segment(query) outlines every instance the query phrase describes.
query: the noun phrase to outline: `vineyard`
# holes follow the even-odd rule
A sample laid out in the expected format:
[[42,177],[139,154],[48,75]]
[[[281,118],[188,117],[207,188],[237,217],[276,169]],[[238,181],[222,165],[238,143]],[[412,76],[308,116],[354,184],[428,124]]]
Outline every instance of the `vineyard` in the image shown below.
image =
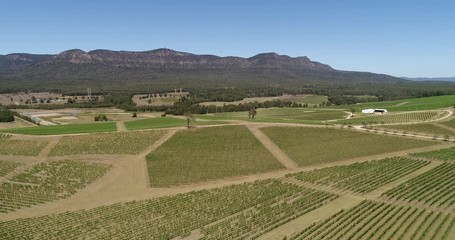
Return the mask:
[[320,185],[325,185],[332,186],[339,189],[344,189],[363,194],[374,190],[414,171],[430,163],[429,161],[417,160],[412,160],[400,157],[395,157],[386,159],[366,162],[356,163],[350,165],[329,167],[315,170],[310,172],[304,172],[288,175],[298,180]]
[[267,127],[260,129],[268,136],[295,161],[302,166],[328,162],[332,162],[347,159],[403,150],[432,145],[437,143],[421,140],[410,139],[384,135],[373,134],[347,130],[330,128],[283,127]]
[[[334,110],[326,111],[314,110],[310,110],[303,108],[269,108],[267,109],[259,109],[257,117],[260,118],[285,119],[308,120],[321,121],[326,120],[341,119],[345,118],[348,114],[346,112]],[[245,115],[246,117],[249,115]]]
[[52,156],[78,155],[95,154],[136,154],[148,147],[164,135],[165,131],[136,131],[132,132],[101,133],[87,135],[69,136],[65,136],[61,138],[59,142],[51,151],[49,155]]
[[444,112],[436,111],[426,111],[422,112],[415,112],[399,113],[391,114],[391,113],[380,115],[370,115],[366,116],[360,114],[355,117],[349,119],[343,120],[338,121],[338,123],[342,123],[358,125],[363,124],[381,124],[400,123],[417,122],[421,122],[430,120],[435,119],[444,115]]
[[0,189],[0,212],[4,213],[42,203],[53,201],[59,199],[68,197],[76,193],[78,189],[82,188],[98,179],[108,171],[109,165],[89,163],[69,160],[63,161],[59,161],[37,164],[24,172],[16,175],[5,181],[1,182]]
[[388,204],[365,200],[351,209],[339,211],[327,219],[319,222],[314,223],[290,238],[291,240],[306,239],[406,239],[452,239],[454,232],[455,215],[451,213],[447,213],[435,212],[408,206],[396,206],[392,204]]
[[382,126],[381,129],[385,127],[386,131],[392,132],[403,133],[408,133],[412,134],[414,133],[425,134],[429,135],[434,136],[444,137],[446,135],[451,137],[455,136],[455,131],[453,132],[450,131],[446,129],[429,123],[423,123],[419,124],[408,124],[400,125]]
[[12,135],[8,134],[6,134],[0,133],[0,140],[5,140],[10,139]]
[[443,122],[439,122],[442,124],[446,126],[454,129],[455,131],[455,119],[451,119],[450,121]]
[[8,161],[0,161],[0,177],[4,176],[9,173],[11,172],[18,167],[22,165],[22,164],[14,162]]
[[47,142],[41,141],[24,140],[10,139],[0,139],[0,155],[6,155],[29,156],[37,156],[41,151],[47,144]]
[[147,162],[151,186],[160,186],[158,187],[205,181],[229,177],[263,172],[270,171],[283,168],[283,167],[244,126],[225,126],[197,129],[193,129],[186,131],[180,131],[156,150],[147,156]]
[[219,188],[194,192],[140,201],[122,203],[74,212],[68,212],[55,215],[25,219],[21,219],[5,222],[0,222],[0,239],[11,239],[48,238],[71,239],[75,238],[84,239],[171,239],[179,236],[184,237],[191,236],[197,229],[203,239],[217,239],[252,238],[318,207],[332,200],[338,196],[332,194],[303,188],[290,184],[283,183],[277,180],[266,180]]
[[455,148],[445,148],[447,149],[443,149],[426,152],[416,153],[412,154],[412,156],[416,157],[420,157],[445,161],[451,161],[455,162]]
[[401,200],[409,202],[417,202],[429,206],[434,206],[442,208],[453,208],[455,205],[455,164],[446,162],[433,169],[410,180],[384,193],[383,195],[390,199],[397,200]]

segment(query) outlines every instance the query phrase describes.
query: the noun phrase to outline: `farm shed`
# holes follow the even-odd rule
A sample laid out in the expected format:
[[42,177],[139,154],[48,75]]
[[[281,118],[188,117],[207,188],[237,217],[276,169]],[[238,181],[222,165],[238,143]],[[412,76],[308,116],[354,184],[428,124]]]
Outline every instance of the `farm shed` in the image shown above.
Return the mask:
[[362,113],[368,114],[379,113],[383,113],[381,114],[387,113],[387,110],[385,109],[364,109],[363,108]]

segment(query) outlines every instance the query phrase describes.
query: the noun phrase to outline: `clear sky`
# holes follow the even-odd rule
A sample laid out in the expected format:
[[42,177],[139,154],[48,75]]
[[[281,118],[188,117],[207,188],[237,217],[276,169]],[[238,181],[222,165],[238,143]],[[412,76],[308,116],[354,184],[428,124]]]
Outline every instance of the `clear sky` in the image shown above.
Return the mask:
[[130,0],[0,0],[0,54],[21,52],[34,53],[58,53],[64,50],[78,48],[86,51],[100,49],[144,51],[164,47],[186,52],[249,57],[262,52],[275,52],[292,56],[307,56],[313,60],[329,64],[336,69],[366,71],[389,74],[394,76],[429,77],[455,76],[455,0],[307,0],[223,0],[164,0],[160,1]]

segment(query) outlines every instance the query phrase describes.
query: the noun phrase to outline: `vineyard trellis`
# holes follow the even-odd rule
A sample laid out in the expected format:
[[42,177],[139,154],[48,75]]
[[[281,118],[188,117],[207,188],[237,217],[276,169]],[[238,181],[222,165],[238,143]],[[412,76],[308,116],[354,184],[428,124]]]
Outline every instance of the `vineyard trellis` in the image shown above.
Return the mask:
[[448,234],[451,230],[455,219],[455,215],[451,213],[434,212],[407,206],[398,206],[391,204],[377,202],[368,200],[364,200],[359,204],[352,208],[347,210],[341,210],[325,220],[314,223],[304,229],[291,237],[290,240],[311,239],[448,239]]
[[11,172],[18,167],[23,165],[23,164],[15,162],[9,161],[0,161],[0,176],[4,176]]
[[74,194],[80,189],[98,179],[106,173],[111,165],[90,163],[71,160],[63,160],[61,161],[38,163],[25,171],[14,176],[9,179],[0,183],[0,212],[6,213],[17,209],[68,197]]
[[455,148],[451,147],[453,148],[449,148],[431,151],[418,153],[411,154],[411,156],[423,158],[433,159],[445,161],[454,162],[455,164]]
[[292,177],[298,180],[309,182],[315,184],[332,186],[337,188],[350,190],[361,194],[369,192],[412,172],[430,163],[429,161],[408,159],[403,157],[395,157],[386,159],[355,163],[350,165],[329,167],[315,170],[308,172],[304,172],[288,175],[288,177]]
[[455,164],[446,162],[435,168],[412,179],[411,179],[384,193],[383,196],[395,200],[403,200],[409,202],[418,202],[428,206],[436,206],[442,208],[453,208],[455,205]]
[[213,189],[197,191],[171,196],[104,206],[91,209],[33,218],[19,219],[0,223],[0,238],[6,239],[43,238],[62,238],[66,239],[81,238],[106,239],[129,239],[133,238],[150,239],[169,239],[181,236],[189,236],[193,230],[201,229],[202,237],[211,239],[215,238],[229,239],[254,237],[279,225],[291,220],[336,198],[337,195],[325,192],[307,189],[277,180],[271,179]]
[[436,118],[442,115],[442,112],[436,111],[426,111],[422,112],[412,112],[404,113],[388,114],[378,115],[366,116],[356,117],[344,120],[338,121],[340,123],[354,124],[358,125],[363,124],[381,124],[396,123],[417,122],[421,122],[431,120]]

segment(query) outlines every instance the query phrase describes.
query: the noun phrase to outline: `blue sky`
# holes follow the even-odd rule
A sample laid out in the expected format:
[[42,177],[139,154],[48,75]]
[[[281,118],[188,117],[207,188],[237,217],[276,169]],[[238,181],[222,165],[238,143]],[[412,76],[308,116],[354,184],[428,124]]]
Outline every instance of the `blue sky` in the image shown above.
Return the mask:
[[389,74],[396,76],[427,77],[455,76],[455,1],[447,0],[331,0],[294,0],[271,1],[267,0],[233,0],[229,1],[211,0],[122,1],[86,0],[0,0],[0,54],[20,52],[35,53],[57,53],[69,49],[78,48],[87,51],[98,49],[127,50],[143,51],[164,47],[186,52],[249,57],[262,52],[275,52],[292,56],[307,56],[316,61],[326,63],[337,69],[364,71]]

